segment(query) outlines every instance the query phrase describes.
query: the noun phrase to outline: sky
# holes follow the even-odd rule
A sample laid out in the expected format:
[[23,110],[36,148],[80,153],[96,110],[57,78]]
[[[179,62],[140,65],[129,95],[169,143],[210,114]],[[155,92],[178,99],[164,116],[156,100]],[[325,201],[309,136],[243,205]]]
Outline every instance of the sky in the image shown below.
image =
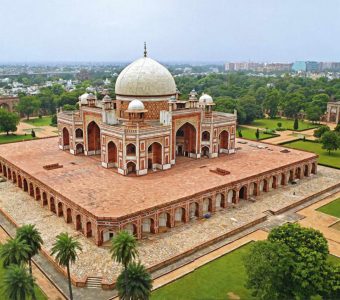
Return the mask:
[[143,44],[146,40],[149,57],[166,62],[209,62],[242,61],[288,62],[299,60],[340,61],[340,0],[148,0],[0,0],[0,62],[39,62],[80,61],[97,62],[104,61],[113,62],[133,60],[143,55]]

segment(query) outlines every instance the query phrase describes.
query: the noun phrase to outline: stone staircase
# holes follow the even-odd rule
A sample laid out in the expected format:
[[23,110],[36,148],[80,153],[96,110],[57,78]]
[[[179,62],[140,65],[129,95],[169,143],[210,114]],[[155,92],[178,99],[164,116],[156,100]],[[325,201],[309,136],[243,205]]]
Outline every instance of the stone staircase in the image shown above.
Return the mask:
[[87,280],[86,285],[87,283],[87,288],[94,288],[92,289],[96,288],[101,289],[101,287],[102,277],[88,277]]

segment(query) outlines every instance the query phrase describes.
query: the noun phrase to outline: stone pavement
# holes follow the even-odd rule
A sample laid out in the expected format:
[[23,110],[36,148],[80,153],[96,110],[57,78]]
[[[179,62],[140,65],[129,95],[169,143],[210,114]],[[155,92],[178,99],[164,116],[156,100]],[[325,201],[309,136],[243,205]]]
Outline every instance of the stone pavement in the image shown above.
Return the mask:
[[[36,280],[37,285],[41,288],[45,295],[48,295],[48,299],[55,300],[57,300],[66,299],[63,294],[59,291],[41,271],[36,265],[33,261],[32,268],[33,275]],[[2,227],[0,227],[0,243],[5,243],[9,237],[8,235]]]

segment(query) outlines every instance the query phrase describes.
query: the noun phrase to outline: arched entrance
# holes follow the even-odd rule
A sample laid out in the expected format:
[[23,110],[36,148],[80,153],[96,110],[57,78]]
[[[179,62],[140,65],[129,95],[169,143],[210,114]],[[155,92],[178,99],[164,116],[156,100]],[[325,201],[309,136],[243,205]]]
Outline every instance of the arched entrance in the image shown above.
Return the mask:
[[203,143],[205,141],[210,141],[210,133],[207,131],[203,131],[202,134],[202,139]]
[[8,168],[7,173],[9,181],[10,180],[12,179],[12,172],[10,168]]
[[178,129],[176,133],[176,155],[179,156],[196,157],[196,131],[195,127],[191,124],[187,122]]
[[64,149],[69,149],[70,141],[69,132],[67,128],[65,126],[62,131],[63,145]]
[[76,138],[80,138],[79,139],[83,138],[83,130],[79,128],[78,128],[75,130],[75,134]]
[[190,219],[195,219],[199,217],[199,204],[196,202],[192,202],[194,203],[190,203],[189,208],[189,215]]
[[229,133],[225,130],[224,130],[220,133],[219,138],[219,153],[228,153],[229,143]]
[[312,167],[311,172],[312,174],[316,174],[316,163],[312,163]]
[[76,227],[76,230],[81,231],[82,231],[82,220],[81,215],[77,214],[79,215],[76,215],[76,225],[75,223]]
[[136,174],[136,164],[133,162],[128,162],[127,165],[127,175],[131,175]]
[[66,219],[66,223],[72,223],[72,210],[69,208],[68,207],[66,212],[67,214]]
[[21,175],[18,175],[18,187],[21,188],[22,188],[22,180]]
[[126,225],[125,225],[123,229],[129,233],[130,234],[134,236],[137,236],[137,226],[135,224],[131,223],[130,223]]
[[185,209],[181,207],[179,207],[175,209],[175,225],[182,223],[186,222],[185,221]]
[[115,234],[114,230],[106,229],[101,232],[101,239],[103,242],[104,243],[109,241],[113,238]]
[[35,198],[38,202],[39,201],[41,200],[41,196],[39,187],[36,187],[35,194]]
[[202,149],[201,153],[202,157],[209,157],[209,147],[207,146],[203,146]]
[[203,201],[203,215],[207,214],[212,212],[212,199],[210,198],[204,198]]
[[299,179],[301,179],[302,175],[302,171],[300,167],[297,167],[295,171],[295,177]]
[[151,218],[146,218],[142,220],[142,235],[145,234],[155,233],[154,220]]
[[126,148],[126,155],[129,156],[136,156],[136,146],[133,144],[131,143],[127,145]]
[[153,142],[148,148],[148,168],[150,169],[157,168],[161,168],[162,162],[162,145],[159,143],[157,142]]
[[116,167],[117,165],[117,156],[118,156],[117,152],[117,148],[116,144],[112,141],[111,140],[108,144],[107,149],[108,161],[109,167]]
[[58,204],[58,210],[57,214],[59,217],[63,216],[63,204],[64,203],[60,202]]
[[236,203],[236,191],[232,189],[233,190],[229,190],[228,193],[228,203]]
[[219,193],[216,195],[215,202],[216,200],[215,204],[216,210],[218,210],[226,207],[225,199],[223,198],[225,198],[223,194],[221,193]]
[[163,232],[167,231],[167,229],[171,227],[171,223],[170,214],[165,212],[159,214],[158,218],[159,222],[158,221],[159,228],[159,232]]
[[84,153],[84,148],[83,144],[79,143],[76,145],[76,154],[79,155]]
[[249,196],[257,196],[257,183],[253,182],[252,182],[249,187]]
[[33,183],[30,183],[29,186],[29,192],[30,196],[34,197],[34,188]]
[[12,173],[12,179],[14,184],[18,183],[17,182],[17,178],[16,173],[14,170]]
[[248,199],[247,188],[247,186],[242,186],[242,187],[239,191],[239,199],[246,200]]
[[28,192],[28,184],[26,179],[24,177],[23,181],[23,185],[25,193],[26,192]]
[[100,129],[96,122],[92,121],[93,122],[90,122],[87,128],[88,149],[88,151],[92,153],[89,154],[100,154],[101,147],[100,138]]
[[56,214],[56,210],[54,197],[51,197],[50,200],[50,210],[54,213]]
[[281,176],[281,185],[285,185],[286,183],[286,174],[282,173]]
[[47,195],[46,192],[43,192],[42,194],[43,202],[43,206],[48,205]]
[[89,220],[86,224],[86,237],[92,237],[92,224]]
[[304,176],[307,177],[309,176],[309,169],[308,165],[305,165],[304,168]]
[[3,110],[11,111],[10,108],[10,106],[6,103],[1,103],[0,105],[0,109],[5,109]]

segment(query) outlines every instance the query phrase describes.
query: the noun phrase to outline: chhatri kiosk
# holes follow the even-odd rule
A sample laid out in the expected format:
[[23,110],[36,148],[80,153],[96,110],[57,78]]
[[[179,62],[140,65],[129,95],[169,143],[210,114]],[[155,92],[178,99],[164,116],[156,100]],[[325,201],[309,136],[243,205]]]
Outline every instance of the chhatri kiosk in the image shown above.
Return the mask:
[[176,157],[185,156],[198,159],[202,157],[215,158],[221,153],[234,153],[235,147],[236,115],[212,111],[214,104],[212,97],[204,93],[199,99],[196,92],[192,90],[187,101],[178,100],[178,91],[173,77],[166,68],[154,60],[148,57],[145,50],[144,56],[127,66],[118,76],[115,87],[116,99],[112,99],[106,94],[102,100],[98,100],[95,95],[86,93],[79,97],[79,112],[62,112],[58,113],[59,147],[63,150],[69,150],[71,154],[100,155],[102,166],[106,168],[116,168],[118,172],[123,175],[135,174],[144,175],[155,170],[166,170],[176,163]]

